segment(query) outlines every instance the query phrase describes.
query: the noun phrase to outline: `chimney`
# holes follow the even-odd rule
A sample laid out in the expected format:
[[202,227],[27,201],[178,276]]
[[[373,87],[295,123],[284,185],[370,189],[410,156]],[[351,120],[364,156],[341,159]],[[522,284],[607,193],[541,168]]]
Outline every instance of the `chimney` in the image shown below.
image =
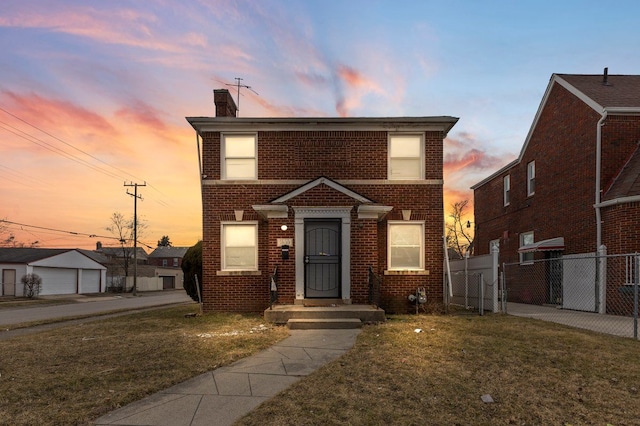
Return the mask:
[[237,108],[235,103],[230,93],[227,89],[218,89],[214,91],[214,100],[216,111],[215,117],[236,117],[237,113]]
[[96,251],[102,251],[102,244],[99,240],[96,244]]
[[609,85],[608,80],[608,67],[606,67],[604,68],[603,79],[602,84],[606,86],[607,85]]

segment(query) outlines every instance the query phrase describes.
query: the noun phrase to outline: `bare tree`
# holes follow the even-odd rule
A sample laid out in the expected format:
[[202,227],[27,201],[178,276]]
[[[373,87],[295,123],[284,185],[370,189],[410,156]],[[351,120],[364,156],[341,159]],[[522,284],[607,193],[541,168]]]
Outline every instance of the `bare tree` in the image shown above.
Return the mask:
[[466,214],[465,209],[468,207],[469,201],[468,199],[453,203],[451,206],[452,210],[448,217],[452,220],[446,224],[446,240],[448,248],[452,249],[462,257],[468,252],[472,252],[473,235],[468,222],[463,222],[463,218]]
[[[121,212],[114,212],[110,218],[111,224],[105,228],[108,231],[118,238],[121,245],[122,252],[122,256],[120,261],[125,277],[129,277],[129,267],[133,257],[134,243],[133,239],[134,233],[134,223],[133,219],[127,219]],[[137,231],[137,235],[139,239],[142,232],[147,227],[146,223],[141,222],[138,218]]]

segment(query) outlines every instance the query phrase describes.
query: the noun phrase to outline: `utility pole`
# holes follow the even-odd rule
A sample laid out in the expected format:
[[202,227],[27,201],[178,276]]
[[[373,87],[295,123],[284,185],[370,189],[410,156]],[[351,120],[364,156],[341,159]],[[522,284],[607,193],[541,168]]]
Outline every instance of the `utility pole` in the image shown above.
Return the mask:
[[138,194],[138,190],[137,192],[139,186],[146,186],[146,181],[142,184],[134,183],[132,182],[128,184],[125,181],[124,186],[127,187],[134,187],[134,194],[130,193],[128,188],[126,193],[129,195],[134,197],[134,218],[133,220],[134,230],[134,278],[132,292],[133,296],[137,296],[137,201],[138,199],[142,200],[142,196]]

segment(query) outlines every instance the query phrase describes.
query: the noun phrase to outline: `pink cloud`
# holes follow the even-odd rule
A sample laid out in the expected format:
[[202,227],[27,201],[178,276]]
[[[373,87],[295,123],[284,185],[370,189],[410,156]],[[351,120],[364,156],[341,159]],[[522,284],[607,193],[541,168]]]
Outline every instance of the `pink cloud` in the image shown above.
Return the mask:
[[159,110],[141,101],[137,100],[130,105],[124,107],[115,112],[115,116],[130,122],[132,122],[146,126],[156,131],[163,130],[166,128],[166,123],[159,117],[163,114]]
[[163,42],[152,30],[150,25],[158,22],[153,14],[139,12],[131,9],[111,10],[99,10],[88,7],[76,7],[73,11],[65,10],[50,11],[41,14],[33,11],[19,13],[11,17],[0,17],[0,26],[9,27],[36,28],[43,28],[55,32],[85,37],[103,43],[124,45],[168,52],[183,52],[184,48],[179,43]]
[[383,92],[375,82],[364,75],[359,71],[351,67],[341,64],[334,70],[339,81],[337,89],[336,110],[340,116],[344,117],[349,115],[349,111],[355,109],[361,104],[361,100],[366,94],[373,93],[382,94]]
[[114,135],[116,132],[112,125],[102,116],[89,110],[73,104],[68,101],[46,98],[36,94],[20,94],[9,91],[2,91],[0,99],[4,98],[2,103],[8,106],[8,110],[16,116],[30,123],[35,123],[39,128],[47,127],[60,128],[66,125],[77,132],[98,133]]
[[476,148],[479,144],[474,136],[468,133],[461,133],[454,137],[450,136],[445,139],[444,156],[444,161],[443,166],[445,174],[455,172],[464,169],[477,171],[482,170],[496,169],[505,163],[504,157],[489,154],[483,149]]

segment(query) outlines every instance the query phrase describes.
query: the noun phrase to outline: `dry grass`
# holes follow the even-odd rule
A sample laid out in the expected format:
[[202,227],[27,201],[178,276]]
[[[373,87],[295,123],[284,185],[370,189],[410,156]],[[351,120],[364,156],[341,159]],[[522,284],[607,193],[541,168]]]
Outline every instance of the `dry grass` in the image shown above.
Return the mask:
[[[640,342],[573,329],[551,323],[500,315],[478,316],[420,316],[395,317],[383,325],[365,327],[352,351],[286,390],[241,420],[240,425],[271,425],[603,425],[640,425]],[[495,403],[484,403],[480,397],[489,394]]]
[[13,338],[0,342],[0,425],[88,424],[94,419],[111,410],[204,372],[229,363],[269,346],[288,335],[285,328],[261,328],[262,319],[257,316],[215,314],[189,318],[184,317],[185,313],[194,312],[193,306],[157,310],[92,322],[83,323],[31,335]]

